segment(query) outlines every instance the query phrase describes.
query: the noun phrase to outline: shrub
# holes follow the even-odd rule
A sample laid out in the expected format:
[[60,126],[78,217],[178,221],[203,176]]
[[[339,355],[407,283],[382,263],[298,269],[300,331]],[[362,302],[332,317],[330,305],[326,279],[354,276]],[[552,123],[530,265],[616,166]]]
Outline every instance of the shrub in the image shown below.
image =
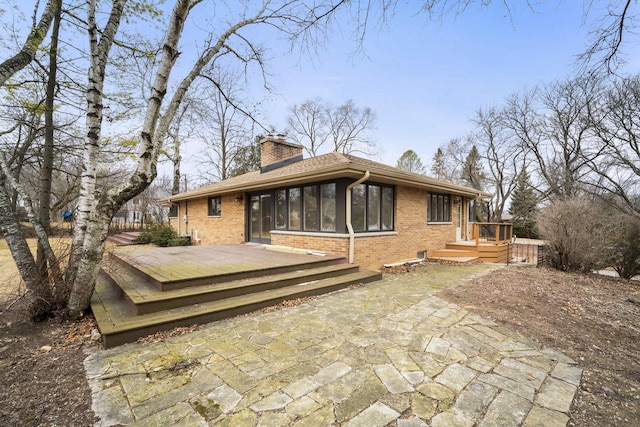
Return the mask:
[[611,265],[616,271],[620,277],[628,280],[635,276],[640,274],[640,220],[636,218],[627,217],[620,220],[618,230],[617,237],[610,261]]
[[612,237],[615,226],[605,205],[594,200],[588,200],[575,197],[555,201],[542,210],[538,218],[538,226],[541,237],[546,240],[549,251],[549,261],[552,267],[565,271],[573,271],[590,272],[598,268],[606,266],[608,256],[611,252]]
[[148,227],[148,229],[141,233],[137,240],[138,242],[146,244],[151,243],[161,247],[174,246],[183,246],[187,244],[187,240],[179,236],[175,230],[170,225],[155,225]]

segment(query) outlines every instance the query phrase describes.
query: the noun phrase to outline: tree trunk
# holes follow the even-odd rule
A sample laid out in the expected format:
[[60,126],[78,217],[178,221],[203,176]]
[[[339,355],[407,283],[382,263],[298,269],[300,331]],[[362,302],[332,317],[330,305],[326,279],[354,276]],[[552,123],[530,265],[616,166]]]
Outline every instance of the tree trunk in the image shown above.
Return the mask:
[[[57,75],[57,53],[61,14],[60,4],[57,2],[55,11],[51,36],[51,43],[49,51],[49,69],[46,90],[46,97],[44,114],[45,116],[45,137],[43,151],[43,160],[40,181],[39,208],[39,220],[46,233],[50,234],[50,228],[51,219],[50,215],[52,175],[54,151],[54,122],[53,117],[55,94]],[[37,251],[38,281],[43,283],[48,282],[49,279],[46,254],[42,244],[39,239]]]
[[101,131],[102,115],[102,92],[106,62],[120,19],[126,0],[115,1],[109,21],[102,33],[101,41],[97,42],[98,33],[95,18],[95,0],[90,0],[89,27],[92,64],[89,73],[87,124],[83,165],[83,172],[79,213],[79,220],[74,237],[68,277],[72,285],[68,305],[68,316],[75,319],[89,307],[91,296],[94,290],[103,255],[109,224],[113,216],[122,205],[145,189],[155,177],[157,160],[165,133],[169,123],[179,105],[179,101],[172,105],[173,109],[160,120],[164,132],[157,133],[156,128],[170,73],[177,58],[178,45],[190,7],[190,0],[178,0],[174,6],[163,50],[162,60],[153,85],[142,130],[140,136],[140,149],[137,169],[127,182],[103,195],[99,201],[94,195],[95,183],[95,174],[89,173],[96,168]]
[[[120,23],[124,7],[128,0],[115,0],[107,23],[101,32],[98,27],[96,20],[96,0],[90,0],[88,14],[88,28],[91,56],[91,63],[88,74],[86,125],[87,129],[85,136],[79,201],[68,267],[65,282],[72,287],[72,293],[76,288],[76,275],[81,264],[89,219],[96,206],[95,193],[103,114],[103,87],[108,56]],[[89,285],[93,289],[94,283]]]
[[67,305],[69,318],[77,318],[89,307],[97,278],[100,270],[111,217],[103,214],[97,214],[91,216],[86,223],[87,227],[85,240],[83,245],[82,252],[76,275]]
[[25,284],[30,302],[30,314],[34,320],[38,320],[49,315],[50,311],[49,302],[49,289],[47,285],[38,281],[37,266],[35,260],[26,240],[21,228],[20,223],[12,206],[11,199],[6,187],[4,174],[0,171],[0,230],[5,238],[15,263]]

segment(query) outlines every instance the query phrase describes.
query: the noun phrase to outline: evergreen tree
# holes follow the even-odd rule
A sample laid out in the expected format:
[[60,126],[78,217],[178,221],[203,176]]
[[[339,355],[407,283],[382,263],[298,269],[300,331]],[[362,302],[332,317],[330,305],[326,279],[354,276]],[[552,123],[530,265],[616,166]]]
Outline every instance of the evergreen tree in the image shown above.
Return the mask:
[[473,145],[464,162],[461,177],[464,184],[475,189],[482,190],[486,181],[486,175],[483,168],[481,157],[475,145]]
[[446,171],[446,163],[445,156],[444,152],[440,146],[434,155],[431,166],[430,170],[433,177],[440,179],[446,179],[447,174]]
[[233,177],[260,169],[260,141],[264,136],[257,136],[252,143],[239,148],[231,166],[229,177]]
[[396,166],[401,169],[420,174],[424,174],[425,168],[419,156],[413,150],[409,149],[410,150],[405,151],[402,155],[398,160]]
[[538,238],[537,226],[535,219],[537,212],[537,199],[535,191],[529,180],[529,176],[525,168],[520,174],[517,179],[517,185],[513,192],[512,196],[511,205],[509,211],[513,218],[513,235],[529,238]]

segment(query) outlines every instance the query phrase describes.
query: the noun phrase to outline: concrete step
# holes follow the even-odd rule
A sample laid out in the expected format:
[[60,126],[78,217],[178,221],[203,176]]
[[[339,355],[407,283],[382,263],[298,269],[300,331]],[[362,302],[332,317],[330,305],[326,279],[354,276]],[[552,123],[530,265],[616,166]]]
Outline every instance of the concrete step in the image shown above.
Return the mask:
[[229,281],[182,288],[166,291],[161,291],[143,276],[131,270],[106,262],[104,269],[112,285],[120,288],[136,314],[146,314],[211,301],[239,296],[332,277],[338,277],[359,271],[358,266],[350,264],[333,264],[311,268],[303,268],[293,271]]
[[268,290],[212,301],[147,314],[137,315],[123,297],[121,290],[115,287],[104,271],[100,274],[92,299],[92,309],[103,337],[105,347],[109,348],[136,340],[141,337],[160,331],[188,325],[205,323],[254,311],[288,300],[327,293],[357,284],[380,280],[381,272],[359,271],[335,277],[326,278]]

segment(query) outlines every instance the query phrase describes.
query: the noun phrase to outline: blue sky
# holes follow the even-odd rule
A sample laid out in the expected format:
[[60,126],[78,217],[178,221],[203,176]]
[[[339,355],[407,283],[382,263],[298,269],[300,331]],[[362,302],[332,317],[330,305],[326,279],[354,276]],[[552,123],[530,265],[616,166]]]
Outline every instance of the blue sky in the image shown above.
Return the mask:
[[[259,30],[254,33],[269,49],[268,69],[274,93],[266,93],[255,74],[250,76],[252,94],[257,101],[264,100],[263,122],[279,131],[285,130],[289,107],[317,96],[337,106],[351,98],[359,107],[370,107],[377,115],[377,127],[370,133],[380,148],[377,160],[393,165],[405,150],[412,149],[418,153],[425,164],[429,163],[436,149],[454,137],[463,136],[473,128],[471,120],[478,108],[500,105],[508,95],[542,83],[571,76],[576,71],[575,58],[588,46],[591,24],[604,13],[598,1],[585,22],[583,0],[552,0],[536,3],[534,12],[522,1],[511,1],[511,15],[500,0],[494,0],[487,9],[473,4],[461,15],[450,14],[431,21],[426,14],[418,12],[422,1],[400,1],[396,14],[381,32],[374,28],[367,35],[364,45],[365,55],[353,53],[357,47],[352,36],[352,24],[343,17],[314,56],[288,53],[286,43],[273,38],[273,34]],[[211,22],[225,21],[233,12],[234,1],[224,3],[212,0],[205,0],[190,17],[182,41],[183,51],[179,62],[188,63],[189,53],[196,53],[203,36],[197,30],[213,25],[208,21],[210,13],[215,15]],[[637,42],[624,47],[628,58],[639,58],[628,64],[624,71],[635,72],[640,69],[640,53]],[[201,148],[192,143],[185,151],[195,157]],[[31,2],[25,2],[24,13],[28,16],[31,10]],[[165,7],[168,12],[174,1],[167,0]],[[180,77],[181,65],[174,72],[174,78]]]
[[507,95],[537,84],[567,77],[575,70],[575,56],[587,47],[589,27],[583,23],[582,1],[573,0],[538,6],[536,13],[524,7],[513,9],[510,17],[500,3],[485,9],[472,7],[460,16],[448,15],[437,21],[429,21],[425,14],[415,14],[416,6],[407,6],[391,21],[386,31],[368,35],[365,45],[367,56],[352,55],[355,45],[349,41],[349,33],[338,34],[320,49],[316,58],[300,60],[296,55],[276,57],[270,65],[275,78],[272,82],[277,92],[268,104],[267,121],[279,130],[285,128],[288,106],[319,96],[337,105],[351,98],[357,105],[371,107],[377,114],[377,128],[371,133],[381,149],[377,160],[393,165],[405,150],[412,149],[428,164],[438,146],[446,143],[450,138],[466,134],[472,127],[471,119],[478,108],[499,105]]

